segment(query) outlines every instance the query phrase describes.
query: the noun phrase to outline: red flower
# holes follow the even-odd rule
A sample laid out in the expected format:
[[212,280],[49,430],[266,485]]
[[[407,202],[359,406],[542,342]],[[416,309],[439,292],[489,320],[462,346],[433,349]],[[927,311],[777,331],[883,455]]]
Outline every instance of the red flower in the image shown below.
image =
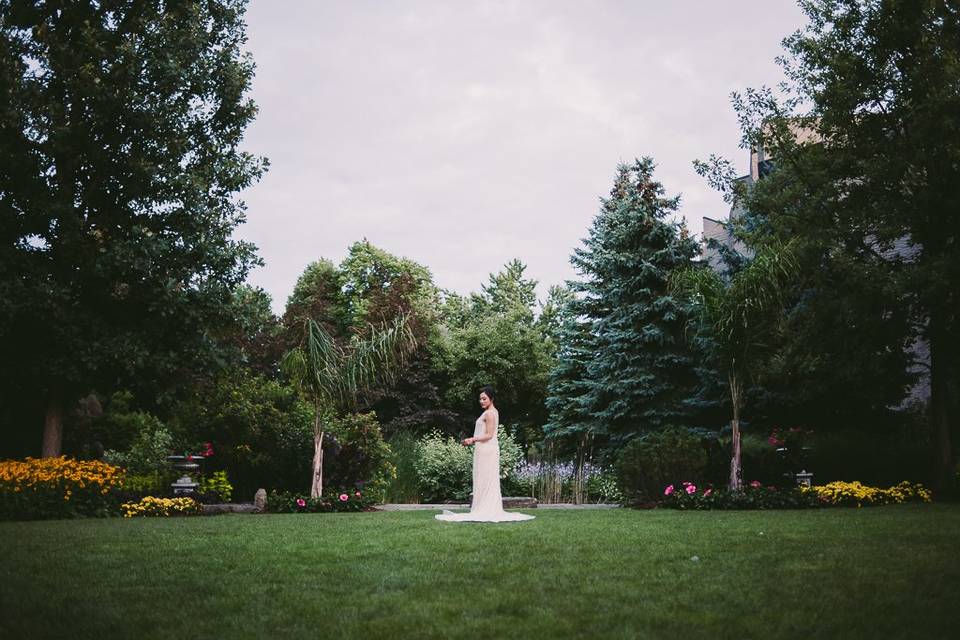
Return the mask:
[[754,488],[758,488],[762,486],[760,482],[756,480],[755,480],[750,483],[750,486]]

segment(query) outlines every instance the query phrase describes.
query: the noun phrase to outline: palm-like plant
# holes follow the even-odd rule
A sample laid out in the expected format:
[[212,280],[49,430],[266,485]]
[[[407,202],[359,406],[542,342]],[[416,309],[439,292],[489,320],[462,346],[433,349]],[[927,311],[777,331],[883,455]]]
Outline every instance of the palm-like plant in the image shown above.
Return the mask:
[[762,247],[748,264],[728,278],[707,267],[687,269],[676,274],[671,282],[672,291],[688,299],[694,309],[693,320],[709,339],[706,344],[727,377],[732,408],[732,451],[729,485],[732,490],[741,487],[740,413],[743,406],[744,385],[756,363],[770,353],[773,335],[781,314],[783,293],[787,284],[799,270],[794,243],[772,244]]
[[338,344],[315,320],[307,318],[304,322],[304,334],[299,346],[285,354],[280,367],[313,402],[315,410],[314,433],[314,453],[311,486],[311,497],[318,497],[322,494],[323,442],[325,431],[325,415],[331,412],[341,416],[356,409],[358,395],[376,384],[393,384],[406,359],[419,346],[411,328],[408,314],[396,318],[392,324],[370,329],[368,337],[354,335],[346,345]]

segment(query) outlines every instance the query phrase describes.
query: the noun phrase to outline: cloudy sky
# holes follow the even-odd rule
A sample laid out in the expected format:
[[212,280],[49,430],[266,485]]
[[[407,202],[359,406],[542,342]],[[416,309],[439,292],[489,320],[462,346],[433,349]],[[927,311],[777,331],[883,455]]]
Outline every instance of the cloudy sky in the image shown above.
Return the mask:
[[514,256],[524,260],[542,298],[548,286],[576,276],[568,260],[598,210],[598,199],[609,192],[617,163],[649,154],[658,164],[656,175],[671,195],[682,194],[681,211],[693,233],[700,234],[702,216],[726,217],[726,205],[692,169],[692,161],[714,153],[728,157],[745,173],[748,163],[729,98],[731,91],[778,82],[783,77],[774,61],[784,37],[804,24],[794,0],[557,1],[289,1],[252,0],[247,15],[249,48],[258,64],[252,94],[261,112],[247,134],[245,149],[268,157],[272,166],[262,181],[244,193],[249,219],[236,235],[256,243],[265,262],[249,279],[269,292],[279,312],[306,264],[321,257],[340,262],[353,242],[364,238],[389,252],[416,260],[430,269],[438,286],[463,293],[475,290]]

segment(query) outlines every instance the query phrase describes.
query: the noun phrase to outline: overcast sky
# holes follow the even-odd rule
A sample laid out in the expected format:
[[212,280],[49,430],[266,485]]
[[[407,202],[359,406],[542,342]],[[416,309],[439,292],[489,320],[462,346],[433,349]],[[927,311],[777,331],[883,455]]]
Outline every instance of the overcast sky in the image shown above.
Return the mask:
[[650,154],[658,164],[655,176],[671,195],[682,194],[681,210],[692,232],[701,233],[703,216],[725,218],[728,208],[693,170],[691,162],[714,153],[733,159],[743,174],[748,170],[748,153],[738,147],[739,132],[729,98],[731,91],[777,83],[783,76],[774,61],[783,38],[804,24],[794,0],[684,1],[399,2],[252,0],[247,15],[249,48],[258,66],[251,94],[261,111],[247,133],[245,150],[268,157],[272,165],[262,181],[243,193],[249,218],[236,235],[256,244],[267,265],[254,271],[249,280],[272,294],[274,310],[281,312],[299,274],[309,262],[324,257],[340,263],[352,243],[363,238],[394,254],[411,258],[429,268],[438,286],[462,293],[473,291],[515,256],[528,265],[527,275],[539,281],[538,294],[576,275],[568,261],[598,210],[599,197],[609,194],[617,163]]

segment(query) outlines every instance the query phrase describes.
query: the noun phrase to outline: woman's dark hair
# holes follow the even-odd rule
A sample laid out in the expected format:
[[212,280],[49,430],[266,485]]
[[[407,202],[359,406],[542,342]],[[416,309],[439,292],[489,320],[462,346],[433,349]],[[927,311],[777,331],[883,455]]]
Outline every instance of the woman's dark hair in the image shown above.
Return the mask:
[[495,399],[495,392],[493,386],[488,385],[481,388],[480,392],[486,394],[491,401],[494,405],[496,404]]

